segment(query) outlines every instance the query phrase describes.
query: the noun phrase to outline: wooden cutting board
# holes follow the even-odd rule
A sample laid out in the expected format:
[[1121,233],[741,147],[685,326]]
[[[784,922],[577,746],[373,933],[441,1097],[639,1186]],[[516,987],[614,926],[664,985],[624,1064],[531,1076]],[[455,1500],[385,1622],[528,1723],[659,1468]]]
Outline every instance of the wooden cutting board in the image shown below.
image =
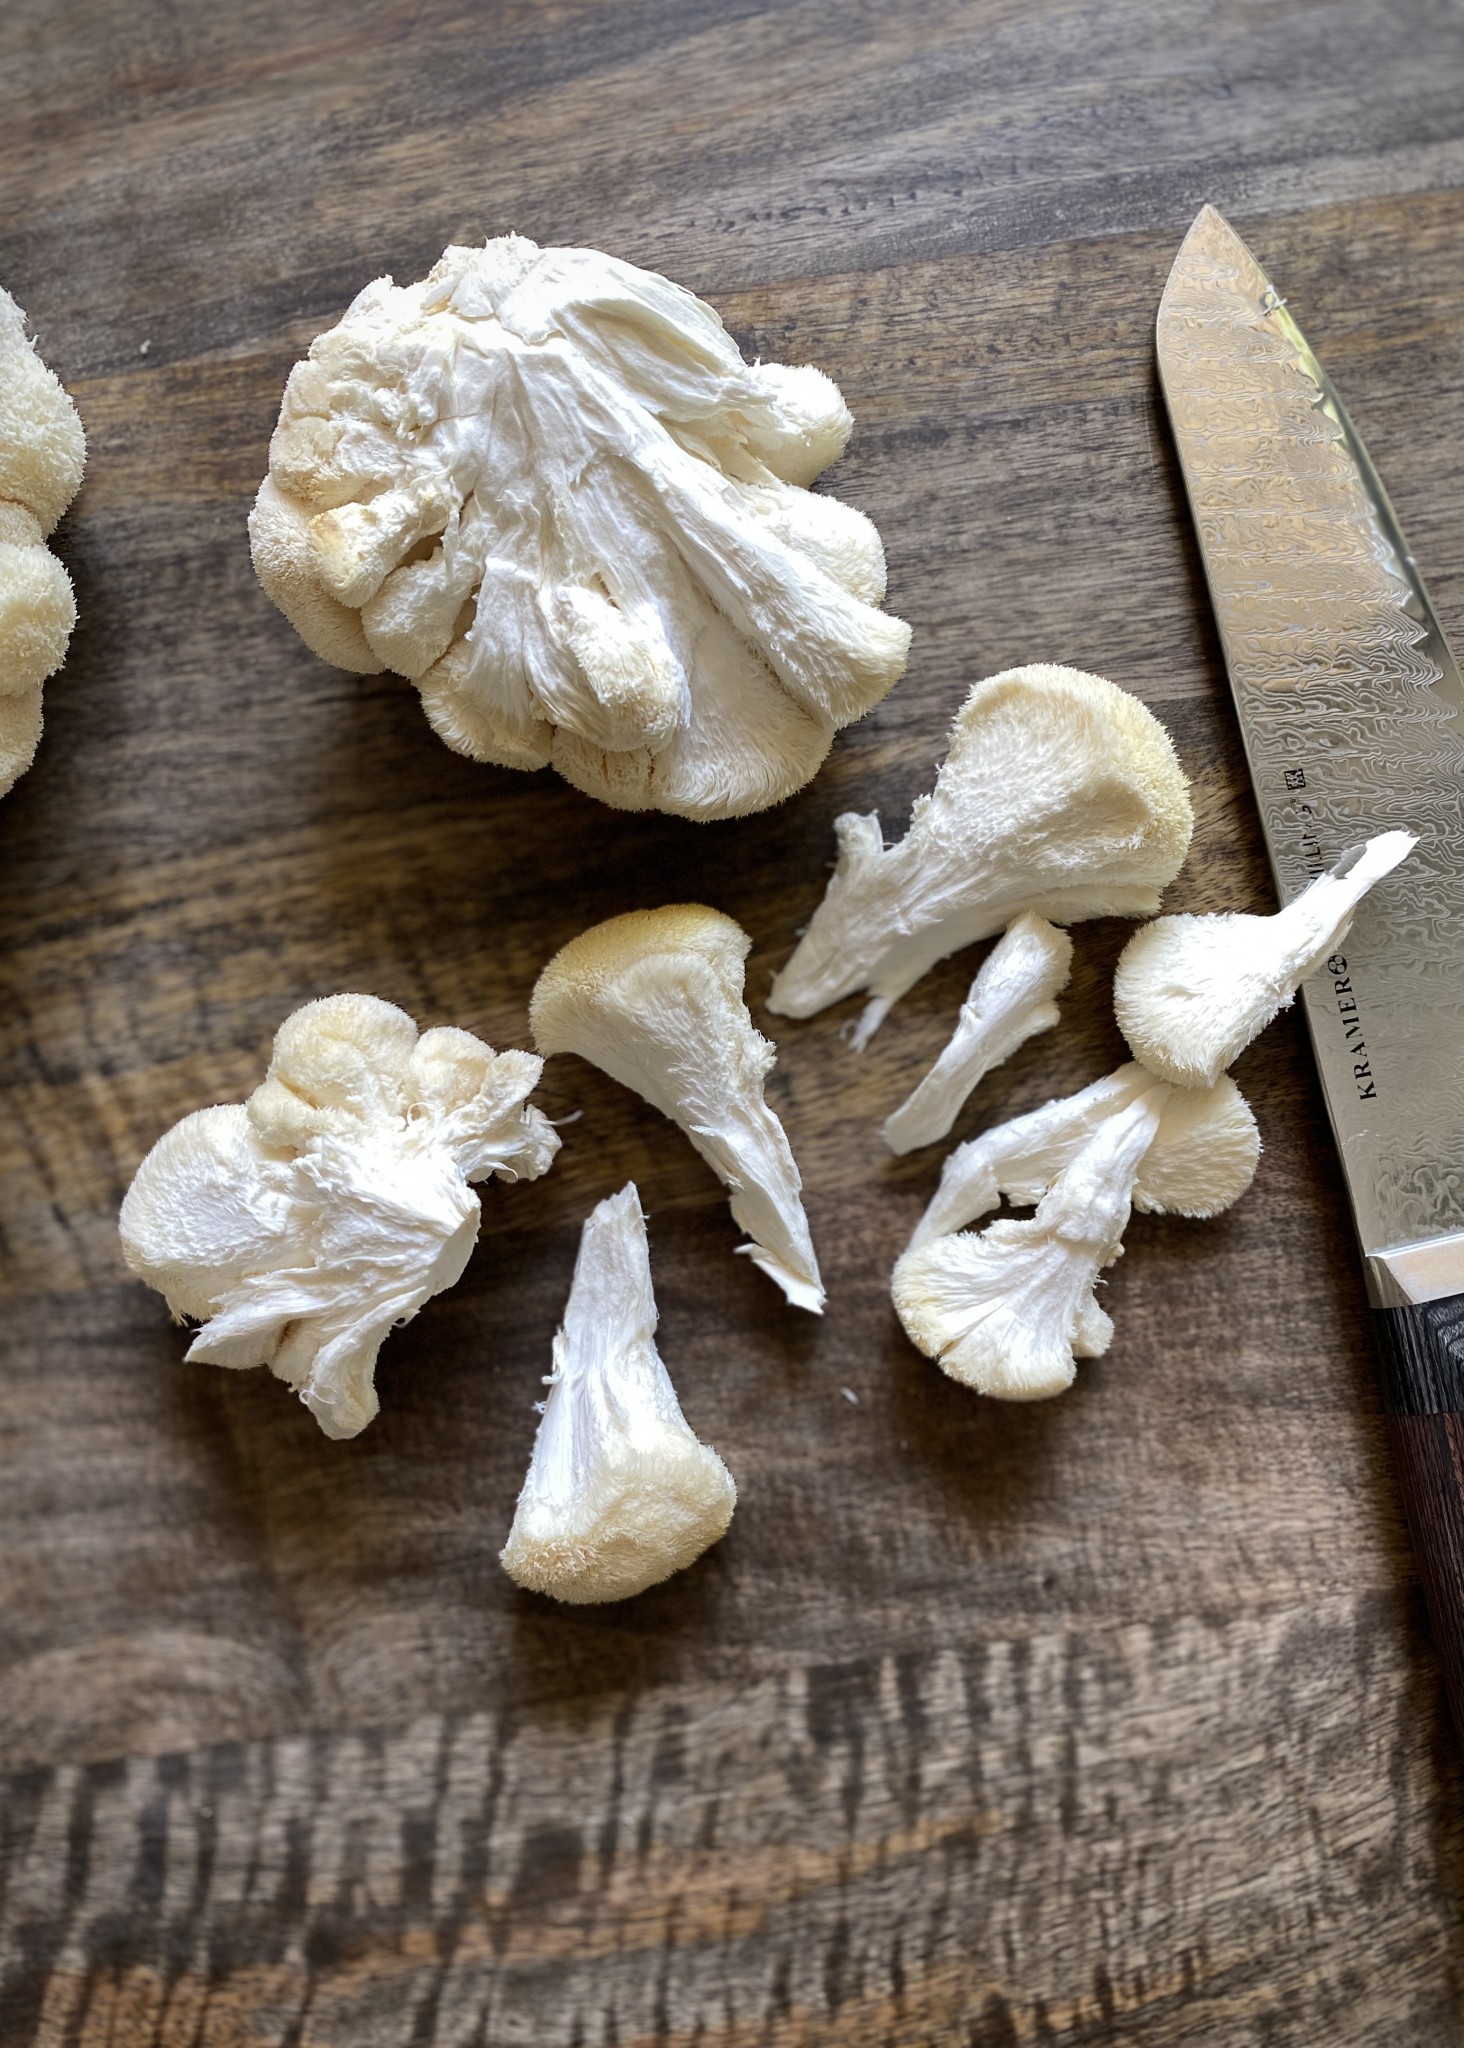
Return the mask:
[[[538,1099],[578,1121],[542,1183],[485,1190],[483,1240],[464,1280],[386,1346],[378,1423],[338,1445],[267,1375],[186,1366],[160,1300],[124,1275],[114,1213],[142,1152],[186,1110],[251,1089],[279,1019],[307,997],[359,988],[513,1046],[539,965],[588,922],[643,904],[702,898],[747,926],[754,1010],[822,889],[836,813],[875,808],[897,832],[971,680],[1027,659],[1076,662],[1138,691],[1169,725],[1195,784],[1199,826],[1172,908],[1266,907],[1270,888],[1152,369],[1152,319],[1170,258],[1201,200],[1218,202],[1258,249],[1352,404],[1449,622],[1463,624],[1464,52],[1449,14],[1414,1],[1293,8],[827,0],[390,0],[379,6],[11,0],[0,17],[0,268],[86,420],[88,481],[59,535],[82,615],[36,765],[0,810],[0,2043],[357,2048],[379,2043],[715,2048],[1458,2043],[1462,1785],[1386,1459],[1347,1216],[1300,1020],[1287,1016],[1238,1065],[1267,1144],[1253,1193],[1213,1224],[1136,1218],[1107,1292],[1116,1342],[1062,1401],[1023,1410],[978,1401],[909,1349],[888,1306],[887,1273],[938,1173],[938,1156],[888,1157],[877,1126],[943,1041],[980,953],[928,976],[860,1057],[840,1040],[847,1012],[783,1023],[771,1096],[793,1139],[832,1299],[823,1322],[794,1314],[743,1259],[718,1186],[668,1123],[579,1061],[552,1062]],[[311,657],[254,585],[243,527],[288,367],[372,275],[418,278],[446,244],[513,229],[658,266],[710,298],[749,353],[826,368],[859,420],[827,489],[874,514],[888,543],[891,606],[917,629],[909,676],[789,805],[719,827],[610,813],[553,779],[479,768],[442,748],[404,682],[342,675]],[[567,1612],[515,1590],[498,1566],[583,1215],[632,1176],[649,1211],[663,1350],[693,1424],[734,1470],[742,1496],[730,1535],[677,1581],[621,1607]],[[1084,926],[1061,1031],[1032,1044],[970,1105],[963,1131],[1090,1080],[1122,1057],[1106,996],[1122,926]]]

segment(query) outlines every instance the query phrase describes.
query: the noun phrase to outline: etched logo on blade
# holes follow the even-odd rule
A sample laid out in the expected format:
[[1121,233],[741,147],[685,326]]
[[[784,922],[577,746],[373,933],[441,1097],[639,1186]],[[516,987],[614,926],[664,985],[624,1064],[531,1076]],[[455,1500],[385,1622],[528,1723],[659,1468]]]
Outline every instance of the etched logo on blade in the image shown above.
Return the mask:
[[1333,988],[1349,1051],[1352,1055],[1352,1071],[1359,1101],[1377,1100],[1375,1082],[1368,1058],[1358,1007],[1349,974],[1346,956],[1334,953],[1326,963],[1326,971],[1332,976]]

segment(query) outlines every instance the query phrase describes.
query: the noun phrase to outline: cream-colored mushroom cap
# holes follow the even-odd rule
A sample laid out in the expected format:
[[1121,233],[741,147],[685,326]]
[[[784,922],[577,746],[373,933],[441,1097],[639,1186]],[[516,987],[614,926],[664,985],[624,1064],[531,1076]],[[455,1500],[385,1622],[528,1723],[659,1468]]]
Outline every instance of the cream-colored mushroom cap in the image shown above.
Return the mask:
[[1240,1199],[1253,1182],[1263,1147],[1253,1110],[1230,1076],[1224,1075],[1208,1087],[1172,1087],[1164,1102],[1156,1134],[1138,1169],[1132,1205],[1142,1213],[1170,1213],[1197,1220],[1213,1219]]
[[415,681],[435,731],[458,752],[513,768],[556,767],[575,787],[618,807],[716,819],[760,810],[804,786],[823,761],[836,730],[877,704],[904,670],[910,629],[881,611],[886,572],[879,534],[859,511],[804,488],[842,451],[853,422],[835,385],[817,369],[746,363],[712,308],[665,278],[589,249],[549,248],[509,235],[477,248],[451,247],[420,284],[371,283],[290,374],[250,530],[255,566],[263,587],[317,653],[353,671],[395,670]]
[[974,685],[958,717],[932,793],[917,800],[905,838],[887,849],[877,815],[846,814],[835,821],[840,855],[823,899],[774,987],[768,1007],[777,1013],[804,1018],[857,991],[871,993],[852,1040],[862,1046],[891,1008],[935,963],[1031,911],[1058,925],[1106,915],[1151,916],[1186,855],[1194,822],[1186,777],[1163,727],[1139,700],[1102,678],[1069,668],[1036,665],[1009,671]]
[[531,998],[530,1021],[536,1045],[546,1055],[575,1052],[637,1092],[679,1125],[729,1190],[732,1215],[753,1241],[740,1249],[781,1286],[790,1303],[819,1313],[825,1297],[801,1199],[801,1180],[783,1128],[764,1100],[763,1087],[776,1059],[774,1048],[754,1027],[743,997],[744,962],[752,941],[733,919],[693,903],[625,914],[595,926],[566,945],[543,969]]
[[690,1564],[725,1533],[736,1503],[736,1486],[720,1458],[690,1431],[653,1338],[657,1323],[645,1222],[633,1182],[597,1207],[586,1221],[533,1454],[501,1562],[518,1584],[571,1603],[617,1600],[637,1594]]

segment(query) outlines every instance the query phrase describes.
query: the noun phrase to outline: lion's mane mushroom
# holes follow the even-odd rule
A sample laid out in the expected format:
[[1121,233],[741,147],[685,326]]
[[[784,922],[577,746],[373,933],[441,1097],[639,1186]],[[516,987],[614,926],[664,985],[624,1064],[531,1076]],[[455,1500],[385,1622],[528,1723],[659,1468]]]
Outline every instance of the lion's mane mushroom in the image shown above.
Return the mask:
[[1001,930],[1027,909],[1061,925],[1106,915],[1151,916],[1186,855],[1193,824],[1187,781],[1163,727],[1139,700],[1101,678],[1068,668],[1035,665],[1012,670],[974,685],[958,717],[933,793],[916,801],[905,839],[886,849],[878,815],[845,814],[835,821],[840,853],[824,897],[787,965],[775,979],[769,1009],[804,1018],[859,990],[872,994],[852,1039],[862,1047],[899,998],[946,955]]
[[329,1437],[353,1437],[379,1412],[373,1369],[387,1332],[460,1277],[477,1237],[481,1207],[469,1184],[489,1178],[534,1179],[547,1170],[561,1142],[540,1111],[525,1105],[543,1062],[525,1051],[498,1052],[465,1031],[442,1027],[421,1033],[406,1013],[371,996],[339,995],[306,1004],[280,1025],[268,1075],[247,1102],[194,1111],[165,1134],[142,1161],[122,1206],[120,1227],[126,1262],[165,1297],[174,1315],[202,1321],[186,1356],[236,1369],[264,1365],[293,1387]]
[[1214,1081],[1293,998],[1297,988],[1341,942],[1363,895],[1404,860],[1418,842],[1414,834],[1390,830],[1354,848],[1276,914],[1169,915],[1144,926],[1126,945],[1115,972],[1114,998],[1117,1021],[1134,1054],[1157,1075],[1187,1086],[1204,1086]]
[[877,704],[904,670],[910,629],[881,610],[886,572],[878,532],[859,511],[804,488],[842,451],[853,422],[835,385],[816,369],[746,363],[712,308],[663,277],[588,249],[546,248],[512,235],[477,248],[451,247],[421,284],[371,283],[290,375],[249,531],[261,584],[316,653],[360,673],[392,668],[415,681],[435,729],[450,746],[477,759],[529,770],[551,763],[576,787],[615,806],[715,819],[760,810],[804,786],[824,759],[836,730]]
[[1075,1378],[1075,1358],[1101,1356],[1112,1339],[1112,1324],[1093,1294],[1100,1272],[1120,1256],[1138,1167],[1156,1132],[1166,1086],[1159,1084],[1105,1119],[1057,1175],[1029,1220],[1000,1219],[982,1232],[936,1237],[906,1252],[893,1269],[892,1294],[901,1321],[912,1342],[951,1376],[983,1393],[1010,1400],[1035,1400],[1061,1393]]
[[542,1054],[577,1053],[644,1097],[678,1125],[729,1190],[731,1213],[753,1242],[738,1248],[779,1284],[792,1304],[819,1314],[825,1298],[801,1200],[801,1180],[783,1128],[764,1100],[764,1083],[777,1058],[773,1046],[755,1030],[743,998],[744,963],[752,941],[733,920],[700,904],[624,914],[593,927],[563,947],[541,972],[531,1000],[529,1021]]
[[[1100,1271],[1119,1257],[1130,1208],[1211,1217],[1239,1198],[1253,1178],[1261,1147],[1254,1117],[1228,1076],[1204,1091],[1173,1087],[1132,1063],[1090,1087],[988,1131],[950,1156],[938,1191],[892,1276],[892,1297],[910,1340],[955,1378],[1008,1400],[1046,1398],[1072,1383],[1075,1358],[1101,1355],[1111,1340],[1112,1324],[1092,1293]],[[1017,1204],[1036,1203],[1036,1214],[1028,1220],[1001,1219],[977,1235],[963,1226],[996,1207],[1003,1195]]]
[[722,1460],[690,1431],[653,1339],[657,1322],[645,1222],[634,1183],[597,1206],[585,1223],[562,1329],[554,1339],[553,1368],[529,1467],[501,1562],[518,1584],[568,1602],[610,1601],[635,1595],[690,1564],[725,1533],[736,1503],[736,1487]]
[[63,662],[77,614],[72,586],[65,568],[45,544],[81,484],[86,452],[82,425],[70,397],[26,337],[24,315],[11,297],[0,289],[0,795],[4,795],[33,760],[42,727],[42,684]]

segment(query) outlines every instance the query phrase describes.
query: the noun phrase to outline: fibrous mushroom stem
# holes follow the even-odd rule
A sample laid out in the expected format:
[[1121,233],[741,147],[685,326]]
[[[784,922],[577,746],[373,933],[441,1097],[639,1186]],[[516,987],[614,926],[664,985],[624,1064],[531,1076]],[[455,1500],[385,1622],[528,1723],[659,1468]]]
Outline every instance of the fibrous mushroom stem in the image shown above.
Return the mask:
[[983,1393],[1017,1401],[1049,1398],[1072,1384],[1077,1356],[1099,1356],[1111,1340],[1113,1326],[1093,1295],[1099,1273],[1120,1255],[1138,1167],[1156,1132],[1168,1088],[1153,1083],[1138,1098],[1104,1119],[1053,1181],[1029,1221],[999,1220],[980,1233],[938,1237],[908,1251],[896,1265],[891,1289],[898,1314],[911,1340],[949,1374]]
[[884,1137],[893,1152],[905,1153],[947,1136],[968,1097],[987,1073],[1004,1062],[1031,1037],[1054,1027],[1060,1019],[1055,999],[1069,979],[1073,949],[1070,937],[1033,913],[1025,913],[1012,924],[986,960],[971,987],[952,1038],[915,1090],[884,1124]]
[[[1068,1097],[1055,1099],[1026,1114],[993,1127],[955,1149],[944,1162],[940,1183],[911,1239],[911,1248],[956,1232],[996,1207],[1003,1197],[1018,1205],[1035,1204],[1106,1120],[1156,1086],[1154,1075],[1132,1062]],[[1134,1205],[1142,1211],[1202,1217],[1216,1215],[1239,1199],[1254,1178],[1261,1142],[1253,1114],[1228,1075],[1204,1091],[1173,1087],[1164,1099],[1156,1135],[1141,1161],[1134,1189]]]

